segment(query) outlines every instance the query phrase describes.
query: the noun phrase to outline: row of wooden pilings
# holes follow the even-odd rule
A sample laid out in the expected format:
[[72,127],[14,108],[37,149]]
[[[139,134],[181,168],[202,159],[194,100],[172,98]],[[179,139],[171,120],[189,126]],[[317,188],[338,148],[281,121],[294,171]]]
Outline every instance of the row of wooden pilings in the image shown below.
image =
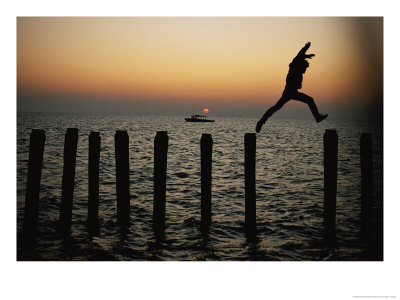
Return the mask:
[[[33,129],[30,137],[29,156],[23,229],[28,238],[33,238],[37,235],[40,184],[45,140],[45,131]],[[338,136],[335,130],[326,130],[323,138],[324,150],[324,208],[323,225],[328,236],[335,236],[338,153]],[[127,131],[116,131],[115,138],[116,181],[117,203],[117,220],[120,226],[127,227],[130,223],[129,153],[129,139]],[[158,131],[154,140],[154,180],[153,225],[155,232],[163,232],[165,227],[167,154],[168,150],[168,136],[166,131]],[[68,232],[71,226],[78,134],[78,128],[68,128],[65,136],[62,187],[59,221],[61,230]],[[247,132],[244,137],[245,151],[244,159],[245,165],[245,228],[247,232],[256,233],[256,134]],[[372,200],[373,190],[372,143],[371,134],[365,133],[361,135],[360,146],[361,180],[361,209],[362,231],[369,232],[371,228],[372,218]],[[90,232],[98,231],[99,195],[99,165],[101,138],[99,132],[91,132],[89,136],[88,173],[88,228]],[[200,141],[201,155],[201,229],[207,229],[211,223],[212,207],[212,152],[213,140],[211,134],[203,134]]]

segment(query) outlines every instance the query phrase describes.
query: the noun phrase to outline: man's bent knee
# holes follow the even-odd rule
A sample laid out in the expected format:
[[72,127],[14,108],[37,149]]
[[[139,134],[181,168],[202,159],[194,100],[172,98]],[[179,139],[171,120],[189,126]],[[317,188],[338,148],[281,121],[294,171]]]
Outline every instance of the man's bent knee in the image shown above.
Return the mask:
[[307,104],[310,104],[314,103],[314,99],[311,97],[307,97],[301,100],[301,101]]

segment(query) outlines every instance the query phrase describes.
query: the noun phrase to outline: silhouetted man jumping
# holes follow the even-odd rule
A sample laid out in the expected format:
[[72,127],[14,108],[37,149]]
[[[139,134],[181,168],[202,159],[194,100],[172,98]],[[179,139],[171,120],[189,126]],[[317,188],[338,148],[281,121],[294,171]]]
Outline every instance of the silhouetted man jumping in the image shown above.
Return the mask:
[[323,115],[319,113],[316,105],[313,98],[305,94],[298,91],[302,86],[303,75],[308,67],[310,65],[306,59],[310,59],[316,54],[306,54],[306,52],[309,48],[311,44],[309,41],[299,52],[297,55],[289,65],[290,69],[286,78],[286,85],[282,95],[275,105],[268,109],[257,124],[256,128],[256,132],[259,133],[263,124],[266,122],[269,117],[281,108],[282,108],[285,103],[292,99],[307,103],[316,121],[319,122],[325,119],[329,115],[325,114]]

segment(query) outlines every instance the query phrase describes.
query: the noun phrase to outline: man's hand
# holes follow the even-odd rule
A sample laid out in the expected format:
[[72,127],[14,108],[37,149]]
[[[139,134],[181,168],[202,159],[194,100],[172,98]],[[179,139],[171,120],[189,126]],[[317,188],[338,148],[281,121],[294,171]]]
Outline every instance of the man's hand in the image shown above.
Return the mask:
[[296,57],[297,58],[302,58],[302,59],[306,57],[306,58],[310,58],[315,55],[314,54],[306,55],[306,52],[309,48],[311,44],[311,42],[307,42],[304,47],[300,50]]
[[304,58],[309,58],[310,59],[316,55],[314,54],[308,54],[304,56],[306,57]]

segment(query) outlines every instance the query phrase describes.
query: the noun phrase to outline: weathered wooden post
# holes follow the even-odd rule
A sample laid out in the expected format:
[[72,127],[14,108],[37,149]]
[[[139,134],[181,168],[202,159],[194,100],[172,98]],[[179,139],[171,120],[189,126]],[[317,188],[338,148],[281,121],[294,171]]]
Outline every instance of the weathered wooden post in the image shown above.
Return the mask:
[[59,219],[61,228],[64,231],[69,231],[71,226],[72,214],[73,201],[74,185],[75,173],[76,159],[78,136],[78,128],[68,128],[65,136],[64,149],[64,154],[62,186],[62,192],[60,210],[60,215]]
[[360,151],[361,173],[361,218],[362,232],[367,235],[370,233],[372,222],[373,191],[373,157],[372,138],[370,133],[362,133],[360,140]]
[[211,213],[212,209],[211,202],[211,196],[212,174],[212,150],[213,142],[211,134],[202,134],[200,143],[201,153],[201,228],[206,230],[211,223]]
[[88,227],[90,232],[95,232],[98,228],[98,222],[99,200],[99,166],[100,150],[101,138],[99,132],[91,132],[89,136],[89,146],[88,163],[89,167],[88,174],[88,186],[89,190],[88,195]]
[[167,163],[168,141],[168,136],[166,131],[158,131],[155,137],[154,142],[154,191],[153,214],[153,222],[154,230],[159,233],[164,231],[165,225],[166,192],[166,177]]
[[117,130],[115,136],[115,147],[116,169],[116,180],[117,202],[117,219],[120,226],[128,226],[130,223],[130,198],[129,175],[129,139],[127,131],[123,131]]
[[23,228],[27,239],[33,238],[36,235],[37,231],[39,208],[39,202],[40,186],[42,167],[44,149],[45,139],[45,131],[41,130],[33,129],[30,136],[29,157],[25,200],[24,221]]
[[250,233],[254,233],[256,229],[256,187],[255,183],[256,157],[256,137],[255,133],[246,133],[244,138],[245,146],[245,224],[246,230]]
[[323,222],[327,235],[331,237],[335,235],[336,211],[337,176],[338,156],[338,136],[336,130],[326,129],[324,136],[324,222]]

